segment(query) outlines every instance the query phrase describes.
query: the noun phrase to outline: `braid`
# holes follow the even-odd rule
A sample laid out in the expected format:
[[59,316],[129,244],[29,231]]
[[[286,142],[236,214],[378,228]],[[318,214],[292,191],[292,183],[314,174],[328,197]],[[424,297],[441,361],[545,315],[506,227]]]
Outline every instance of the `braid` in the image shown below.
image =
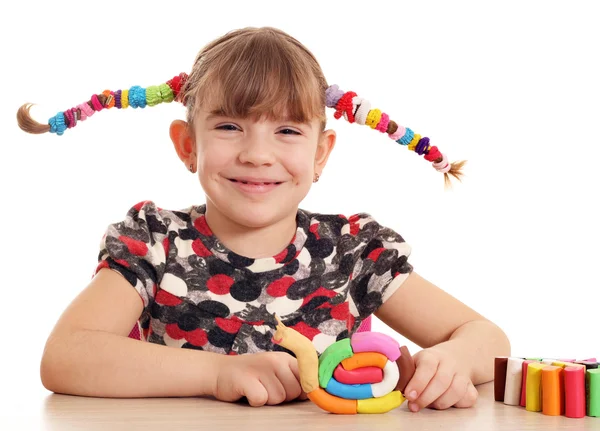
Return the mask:
[[450,185],[450,175],[459,180],[463,174],[461,170],[466,162],[464,161],[449,163],[446,155],[441,153],[437,147],[429,145],[429,138],[416,134],[409,128],[404,127],[389,119],[389,115],[376,108],[372,109],[369,101],[360,97],[354,91],[345,92],[339,89],[338,85],[331,85],[326,91],[326,106],[335,109],[334,118],[338,119],[343,116],[348,122],[366,125],[382,133],[387,133],[391,139],[420,155],[424,155],[425,159],[430,162],[437,171],[443,173],[446,187]]
[[39,134],[48,132],[62,135],[66,129],[75,127],[79,121],[84,121],[98,111],[115,107],[119,109],[125,109],[130,106],[134,108],[144,108],[148,106],[155,106],[161,103],[169,103],[174,100],[181,102],[180,92],[188,77],[184,72],[164,83],[146,88],[134,86],[129,89],[113,91],[106,90],[99,94],[92,95],[89,101],[80,104],[74,107],[61,112],[49,119],[48,124],[40,124],[32,119],[29,111],[33,104],[27,103],[20,107],[17,113],[17,119],[20,128],[29,133]]

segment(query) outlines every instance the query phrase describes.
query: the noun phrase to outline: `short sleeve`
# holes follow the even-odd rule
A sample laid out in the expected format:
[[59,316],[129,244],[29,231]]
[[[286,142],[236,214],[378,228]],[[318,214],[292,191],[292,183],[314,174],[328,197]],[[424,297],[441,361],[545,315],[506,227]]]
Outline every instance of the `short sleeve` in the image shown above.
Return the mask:
[[413,270],[413,266],[408,261],[411,249],[402,236],[390,228],[380,225],[371,215],[364,213],[359,213],[348,218],[349,223],[348,227],[349,235],[355,236],[354,263],[349,284],[349,293],[350,311],[359,322],[375,312],[394,293]]
[[129,209],[124,220],[109,225],[106,230],[100,243],[100,250],[95,275],[101,268],[108,268],[118,272],[136,289],[142,299],[145,309],[153,302],[156,289],[164,273],[166,265],[165,249],[163,243],[167,233],[167,227],[163,221],[158,209],[152,201],[145,201],[137,204]]

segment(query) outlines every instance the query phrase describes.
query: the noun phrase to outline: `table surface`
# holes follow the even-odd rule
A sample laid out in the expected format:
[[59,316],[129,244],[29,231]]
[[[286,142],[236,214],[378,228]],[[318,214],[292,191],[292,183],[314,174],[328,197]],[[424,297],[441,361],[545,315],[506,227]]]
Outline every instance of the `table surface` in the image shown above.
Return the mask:
[[[580,419],[547,416],[540,413],[527,412],[524,408],[505,405],[493,399],[493,382],[478,386],[479,396],[476,406],[466,409],[453,408],[441,411],[426,409],[414,414],[407,409],[407,403],[392,411],[385,414],[336,415],[325,412],[310,401],[298,402],[275,406],[253,407],[240,403],[226,403],[212,399],[188,398],[110,399],[60,395],[49,393],[40,399],[39,411],[33,423],[24,423],[24,417],[18,417],[17,413],[0,416],[0,429],[89,430],[169,430],[206,429],[251,431],[300,430],[316,429],[321,430],[368,430],[379,429],[402,430],[523,430],[546,429],[600,430],[600,418],[587,417]],[[30,409],[35,410],[35,404],[29,400]]]

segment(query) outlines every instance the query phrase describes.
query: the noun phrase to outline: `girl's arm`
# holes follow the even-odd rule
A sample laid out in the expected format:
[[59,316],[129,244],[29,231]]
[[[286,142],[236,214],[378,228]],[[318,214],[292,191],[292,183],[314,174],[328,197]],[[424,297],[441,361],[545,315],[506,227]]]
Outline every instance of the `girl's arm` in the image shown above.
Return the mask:
[[[443,394],[447,391],[461,392],[466,387],[461,396],[469,398],[460,402],[458,406],[467,406],[475,401],[472,389],[463,383],[467,377],[473,385],[491,381],[494,373],[494,356],[510,356],[510,343],[505,333],[497,326],[464,304],[420,276],[413,271],[399,288],[374,314],[390,327],[423,348],[415,357],[417,369],[413,378],[406,388],[407,398],[412,401],[420,398],[419,409],[439,400],[438,407],[445,408],[456,404],[452,401],[460,401],[459,394]],[[416,392],[415,396],[409,396],[412,391]]]
[[77,395],[105,397],[154,397],[214,395],[216,379],[225,356],[215,353],[162,346],[128,338],[129,333],[135,324],[142,310],[141,297],[121,275],[109,269],[102,269],[84,290],[63,313],[49,337],[41,360],[41,377],[43,385],[52,392]]

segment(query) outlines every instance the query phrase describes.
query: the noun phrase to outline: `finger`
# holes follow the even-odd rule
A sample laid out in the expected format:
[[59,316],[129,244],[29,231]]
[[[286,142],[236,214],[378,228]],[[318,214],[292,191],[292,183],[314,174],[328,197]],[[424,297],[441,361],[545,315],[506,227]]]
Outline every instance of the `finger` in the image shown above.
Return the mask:
[[397,384],[395,390],[400,390],[403,394],[407,393],[405,391],[406,386],[413,376],[415,371],[415,365],[414,360],[406,346],[401,346],[400,351],[401,355],[396,362],[398,366],[400,376]]
[[470,382],[467,378],[457,374],[454,377],[450,386],[446,391],[433,402],[431,403],[431,407],[442,410],[450,407],[454,405],[464,397],[467,391]]
[[286,391],[282,383],[277,376],[273,373],[263,376],[262,376],[260,380],[266,390],[268,394],[267,405],[276,405],[281,403],[286,400]]
[[452,383],[455,373],[452,367],[442,363],[429,383],[423,392],[414,402],[420,409],[428,406],[436,400],[449,389]]
[[299,374],[297,365],[297,361],[291,361],[287,367],[283,367],[276,370],[276,375],[283,387],[285,392],[285,401],[290,401],[297,398],[301,395],[302,391],[299,379]]
[[416,400],[426,388],[430,381],[436,373],[439,363],[437,359],[429,355],[425,354],[424,355],[415,357],[415,364],[416,368],[413,377],[406,386],[405,393],[406,398],[410,401]]
[[250,405],[255,407],[262,406],[266,404],[268,400],[268,394],[267,390],[263,384],[259,380],[252,378],[253,379],[248,379],[243,383],[241,388],[240,395],[246,397]]
[[300,389],[300,395],[296,398],[299,400],[303,401],[308,399],[308,396],[306,392],[302,389],[301,382],[301,378],[297,360],[296,359],[292,357],[290,360],[289,365],[290,363],[290,369],[292,372],[299,385]]
[[462,399],[453,405],[459,408],[465,408],[472,407],[476,402],[478,398],[478,392],[474,385],[469,381],[466,392]]

